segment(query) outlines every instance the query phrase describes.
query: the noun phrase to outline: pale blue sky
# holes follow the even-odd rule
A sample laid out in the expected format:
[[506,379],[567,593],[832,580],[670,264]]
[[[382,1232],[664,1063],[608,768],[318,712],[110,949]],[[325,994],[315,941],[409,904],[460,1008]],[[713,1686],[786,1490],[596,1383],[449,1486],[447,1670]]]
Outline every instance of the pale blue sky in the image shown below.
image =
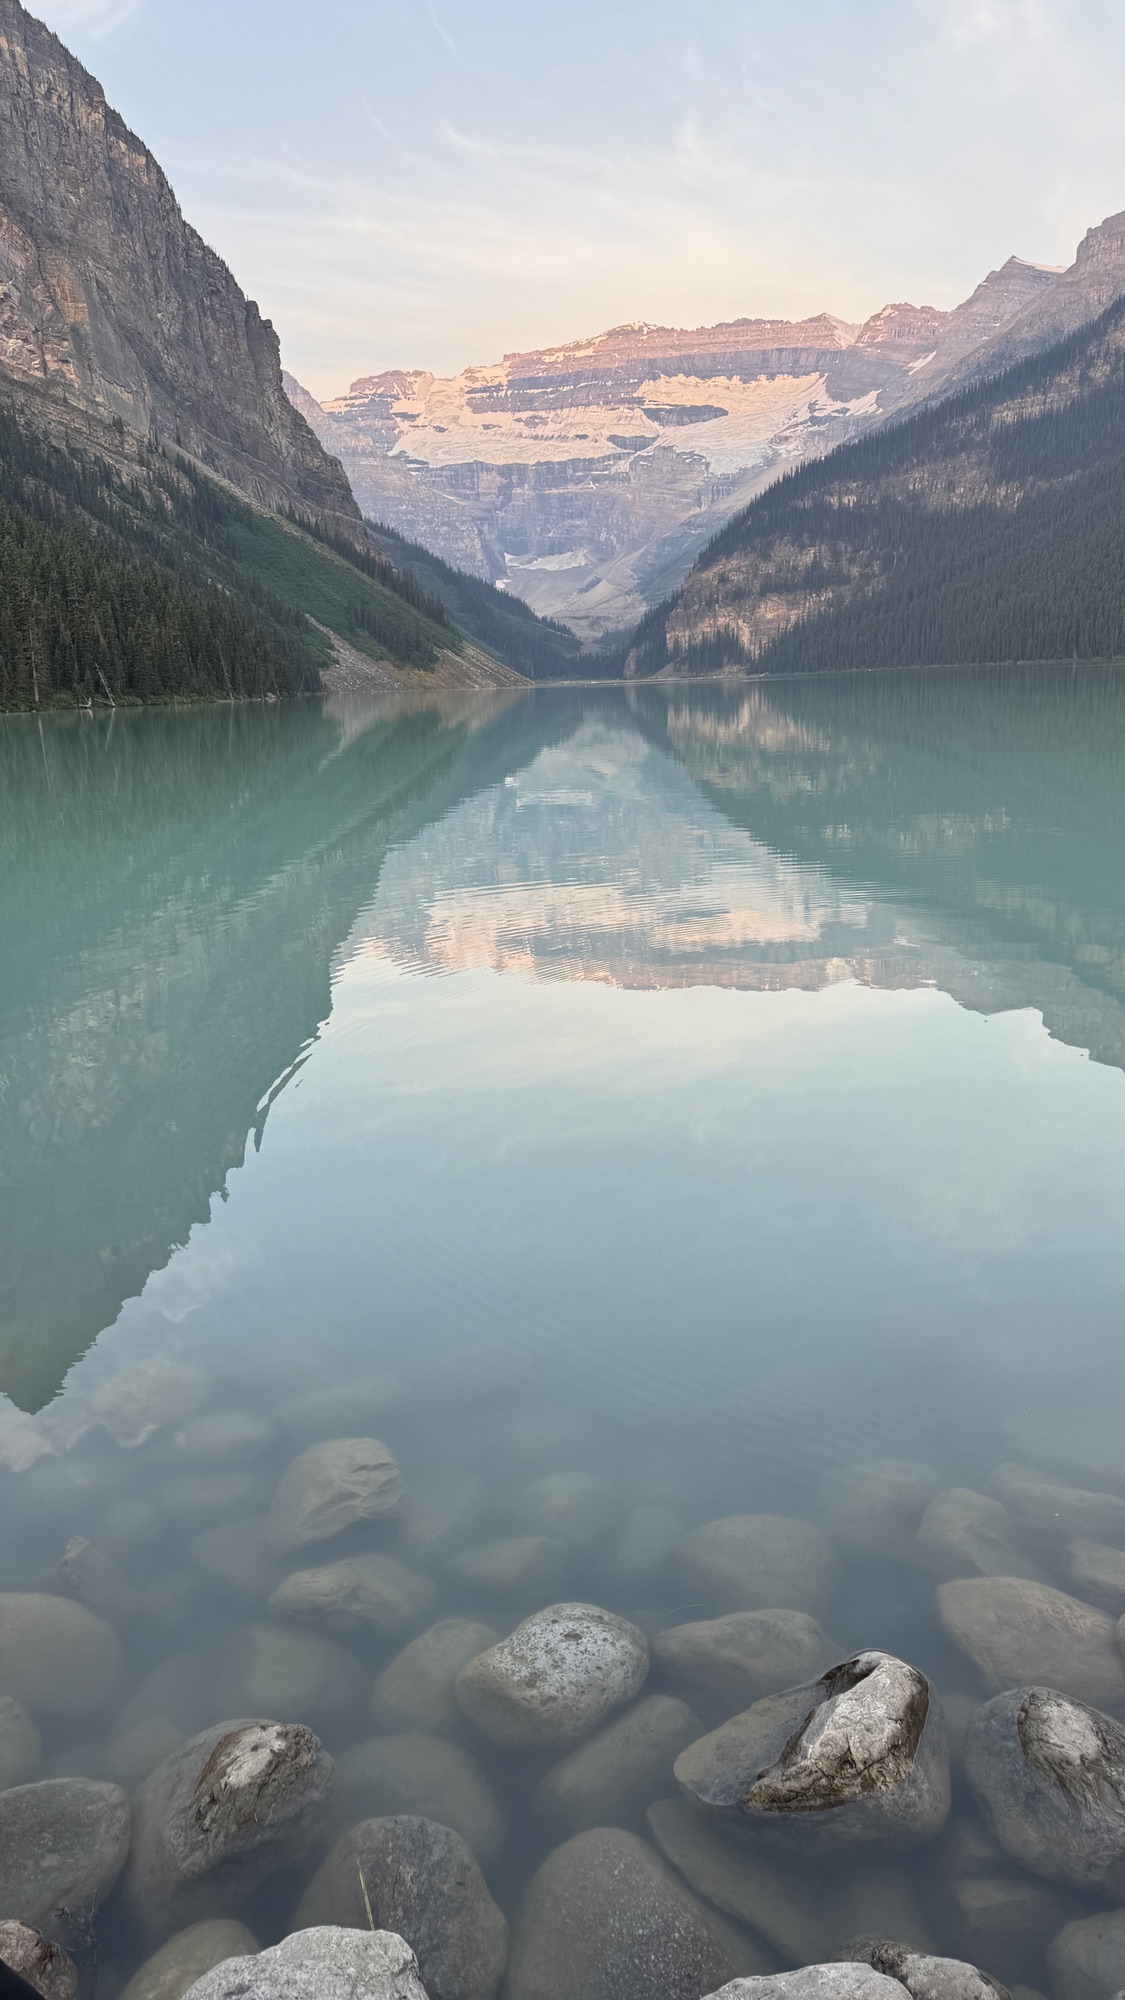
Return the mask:
[[185,211],[280,329],[286,363],[319,395],[337,393],[357,374],[396,365],[449,372],[518,348],[564,341],[633,318],[688,326],[745,315],[832,311],[858,319],[892,298],[951,305],[1009,253],[1064,264],[1085,227],[1125,204],[1125,11],[1118,0],[569,0],[301,0],[44,0],[38,10],[103,81],[108,95],[169,171]]

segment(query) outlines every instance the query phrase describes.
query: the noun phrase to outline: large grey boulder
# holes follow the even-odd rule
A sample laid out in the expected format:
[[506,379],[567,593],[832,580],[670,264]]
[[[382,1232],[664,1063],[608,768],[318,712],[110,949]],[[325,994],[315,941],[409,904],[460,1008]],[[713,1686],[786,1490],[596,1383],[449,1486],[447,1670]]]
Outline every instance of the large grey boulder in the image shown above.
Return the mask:
[[393,1516],[402,1504],[402,1483],[398,1465],[385,1445],[374,1438],[336,1438],[310,1447],[290,1463],[277,1488],[267,1521],[267,1533],[272,1545],[282,1553],[293,1553],[329,1540],[355,1524]]
[[182,2000],[429,2000],[420,1979],[415,1955],[402,1938],[388,1932],[335,1927],[295,1932],[280,1943],[252,1957],[235,1957],[223,1961],[188,1988]]
[[1125,1731],[1106,1715],[1051,1688],[1029,1687],[1001,1694],[985,1705],[971,1723],[966,1748],[966,1771],[983,1818],[1002,1848],[1022,1865],[1051,1880],[1125,1900]]
[[367,1819],[349,1830],[332,1849],[306,1889],[295,1915],[296,1928],[348,1925],[361,1929],[370,1923],[402,1936],[414,1951],[429,2000],[493,2000],[507,1959],[507,1926],[466,1843],[450,1828],[418,1816]]
[[186,1990],[215,1966],[232,1958],[258,1954],[258,1939],[244,1924],[228,1919],[210,1919],[194,1924],[172,1937],[138,1968],[120,1996],[120,2000],[181,2000]]
[[686,1536],[680,1550],[680,1571],[685,1590],[708,1601],[718,1613],[783,1607],[817,1613],[828,1598],[837,1578],[837,1561],[824,1531],[801,1519],[769,1515],[733,1516],[707,1523]]
[[115,1785],[82,1778],[58,1778],[0,1791],[0,1913],[66,1943],[77,1937],[114,1886],[122,1870],[130,1845],[130,1810],[125,1792]]
[[114,1703],[124,1676],[124,1659],[118,1634],[108,1622],[74,1601],[48,1593],[0,1593],[0,1690],[18,1699],[37,1721],[82,1722],[102,1714]]
[[573,1834],[592,1827],[626,1824],[639,1815],[655,1797],[667,1790],[677,1755],[700,1734],[700,1721],[686,1704],[672,1696],[646,1695],[552,1767],[538,1785],[534,1802],[536,1811],[563,1834]]
[[332,1822],[340,1831],[360,1820],[405,1814],[420,1816],[455,1829],[486,1867],[497,1857],[506,1833],[505,1816],[492,1789],[475,1759],[462,1746],[422,1732],[409,1731],[367,1739],[344,1750],[337,1759]]
[[1009,2000],[1007,1988],[969,1962],[917,1951],[895,1940],[880,1938],[854,1940],[839,1953],[840,1959],[863,1960],[875,1970],[899,1981],[913,2000]]
[[820,1674],[831,1661],[830,1645],[818,1622],[805,1613],[791,1610],[760,1610],[678,1625],[659,1632],[651,1642],[653,1668],[682,1698],[707,1713],[727,1716],[744,1709],[765,1694],[793,1687]]
[[761,1949],[694,1898],[645,1843],[629,1832],[598,1828],[574,1837],[550,1854],[530,1882],[513,1929],[504,2000],[657,2000],[693,2000],[742,1972],[766,1970]]
[[1119,1908],[1080,1918],[1066,1925],[1052,1941],[1047,1954],[1052,1990],[1057,2000],[1107,2000],[1125,1988],[1125,1909]]
[[803,1966],[797,1970],[761,1977],[740,1978],[728,1983],[707,2000],[903,2000],[903,1988],[899,1982],[861,1962],[836,1962]]
[[1014,1547],[1009,1514],[999,1501],[969,1489],[953,1488],[938,1494],[925,1511],[911,1545],[911,1555],[919,1567],[944,1580],[974,1575],[1032,1577],[1038,1574],[1033,1564]]
[[937,1590],[939,1614],[947,1634],[976,1665],[988,1686],[995,1690],[1034,1683],[1052,1687],[1099,1708],[1114,1708],[1125,1704],[1125,1670],[1116,1646],[1114,1621],[1109,1615],[1048,1585],[1013,1577],[976,1577],[947,1582]]
[[815,1683],[762,1700],[686,1750],[677,1761],[674,1774],[682,1792],[702,1806],[754,1827],[762,1836],[809,1853],[845,1849],[854,1844],[893,1840],[900,1847],[925,1842],[941,1830],[951,1802],[948,1756],[939,1704],[928,1680],[918,1670],[888,1654],[867,1651],[831,1669]]
[[381,1732],[416,1731],[444,1734],[464,1728],[465,1718],[455,1695],[457,1674],[473,1659],[500,1643],[500,1632],[482,1622],[463,1618],[441,1620],[408,1643],[377,1678],[371,1700],[371,1719]]
[[913,1531],[928,1504],[940,1490],[941,1481],[932,1467],[912,1461],[883,1460],[829,1470],[821,1480],[821,1507],[823,1522],[833,1542],[847,1554],[862,1557],[904,1557]]
[[648,1672],[649,1650],[642,1632],[625,1620],[601,1608],[578,1603],[555,1604],[525,1620],[509,1637],[468,1664],[456,1679],[457,1700],[470,1720],[490,1740],[511,1747],[548,1747],[574,1742],[591,1733],[605,1717],[639,1693]]
[[365,1554],[290,1574],[270,1595],[269,1610],[277,1616],[322,1625],[342,1632],[400,1634],[421,1622],[433,1605],[437,1588],[430,1578],[410,1569],[388,1554]]
[[130,1913],[143,1934],[154,1941],[205,1917],[230,1916],[269,1875],[301,1864],[320,1832],[327,1810],[333,1765],[316,1736],[304,1725],[246,1720],[225,1722],[192,1738],[163,1762],[141,1786],[134,1800],[133,1841],[123,1887]]

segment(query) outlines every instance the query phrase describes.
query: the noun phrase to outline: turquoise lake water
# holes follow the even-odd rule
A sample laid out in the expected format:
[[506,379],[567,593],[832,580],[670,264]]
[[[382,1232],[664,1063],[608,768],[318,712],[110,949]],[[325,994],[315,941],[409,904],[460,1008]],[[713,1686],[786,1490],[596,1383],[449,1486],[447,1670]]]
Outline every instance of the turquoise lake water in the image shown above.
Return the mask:
[[[0,720],[0,1448],[0,1590],[32,1590],[75,1534],[106,1548],[137,1590],[165,1600],[164,1637],[126,1640],[132,1687],[167,1655],[217,1656],[263,1604],[200,1565],[198,1536],[260,1519],[297,1435],[284,1413],[295,1398],[361,1382],[410,1493],[461,1481],[465,1514],[430,1561],[441,1613],[512,1625],[536,1600],[475,1597],[453,1578],[449,1552],[501,1534],[509,1495],[548,1472],[596,1474],[620,1503],[669,1508],[685,1527],[733,1513],[825,1518],[820,1482],[837,1466],[892,1458],[932,1465],[940,1485],[990,1493],[998,1463],[1015,1459],[1098,1490],[1125,1491],[1125,678],[1090,667],[976,676],[952,672],[742,686],[559,688],[505,696]],[[213,1409],[251,1410],[275,1430],[231,1493],[170,1501],[160,1440],[113,1454],[82,1414],[119,1369],[153,1355],[203,1371]],[[937,1623],[932,1574],[845,1557],[845,1584],[819,1614],[836,1647],[888,1646],[951,1692],[980,1697],[980,1682]],[[587,1550],[555,1593],[608,1604],[651,1629],[704,1616],[669,1572],[614,1596]],[[477,1748],[515,1829],[493,1877],[509,1915],[546,1842],[511,1771]],[[87,1729],[46,1726],[40,1775],[116,1772],[117,1710]],[[141,1950],[110,1907],[107,1953],[124,1976]],[[175,1728],[222,1720],[229,1681]],[[371,1677],[402,1640],[351,1647]],[[349,1713],[328,1745],[335,1753],[372,1726]],[[1067,1588],[1061,1554],[1039,1568]]]

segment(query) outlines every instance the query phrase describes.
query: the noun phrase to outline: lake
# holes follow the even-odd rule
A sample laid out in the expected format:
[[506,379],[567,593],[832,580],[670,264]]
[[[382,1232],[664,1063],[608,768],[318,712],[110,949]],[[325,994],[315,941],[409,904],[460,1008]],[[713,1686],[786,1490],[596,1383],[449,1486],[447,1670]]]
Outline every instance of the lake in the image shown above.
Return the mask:
[[[1072,1997],[1047,1945],[1065,1923],[1125,1902],[1125,1891],[1043,1879],[985,1826],[964,1769],[964,1730],[996,1688],[1036,1681],[1125,1716],[1113,1625],[1125,1603],[1125,1201],[1125,677],[1090,666],[719,685],[559,687],[502,695],[0,718],[0,1697],[1,1782],[90,1779],[134,1793],[193,1734],[240,1716],[311,1726],[336,1761],[336,1797],[315,1838],[244,1879],[203,1872],[194,1902],[138,1881],[109,1855],[19,1894],[111,1997],[168,1936],[207,1916],[239,1919],[265,1944],[284,1934],[332,1839],[365,1818],[415,1812],[463,1833],[516,1935],[511,2000],[578,1990],[535,1969],[551,1934],[540,1867],[567,1836],[608,1824],[662,1851],[716,1955],[668,1975],[667,2000],[822,1954],[873,1931],[976,1962],[1005,1982]],[[676,1753],[753,1701],[873,1648],[917,1667],[941,1697],[953,1750],[952,1816],[926,1840],[783,1854],[677,1806]],[[478,1727],[424,1648],[384,1678],[418,1634],[465,1665],[530,1614],[559,1601],[604,1607],[652,1641],[650,1736],[552,1777],[583,1734],[520,1745]],[[402,1483],[326,1528],[279,1528],[279,1483],[294,1460],[340,1439],[379,1440]],[[1046,1588],[1089,1608],[1061,1667],[1021,1637],[1025,1594]],[[661,1634],[734,1614],[763,1613],[732,1667]],[[993,1577],[1014,1577],[1015,1666],[978,1636]],[[628,1996],[592,1915],[583,1993]],[[377,1554],[395,1561],[346,1580],[289,1588],[286,1576]],[[481,2000],[497,1969],[476,1982],[433,1971],[430,2000]],[[734,1516],[753,1519],[721,1558],[699,1530]],[[720,1889],[723,1840],[749,1886]]]

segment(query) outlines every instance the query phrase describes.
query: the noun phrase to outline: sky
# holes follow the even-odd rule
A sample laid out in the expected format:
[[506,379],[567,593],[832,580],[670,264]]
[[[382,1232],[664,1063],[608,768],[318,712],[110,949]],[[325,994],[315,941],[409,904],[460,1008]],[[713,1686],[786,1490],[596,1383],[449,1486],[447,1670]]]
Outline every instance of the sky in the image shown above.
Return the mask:
[[743,316],[799,317],[824,310],[858,320],[892,299],[951,306],[1010,254],[1065,265],[1086,228],[1125,206],[1125,9],[1115,0],[567,0],[168,0],[42,0],[36,10],[100,79],[110,100],[165,167],[186,214],[279,329],[285,364],[319,397],[341,393],[356,376],[396,366],[448,373],[530,347],[559,344],[632,320],[690,327]]

